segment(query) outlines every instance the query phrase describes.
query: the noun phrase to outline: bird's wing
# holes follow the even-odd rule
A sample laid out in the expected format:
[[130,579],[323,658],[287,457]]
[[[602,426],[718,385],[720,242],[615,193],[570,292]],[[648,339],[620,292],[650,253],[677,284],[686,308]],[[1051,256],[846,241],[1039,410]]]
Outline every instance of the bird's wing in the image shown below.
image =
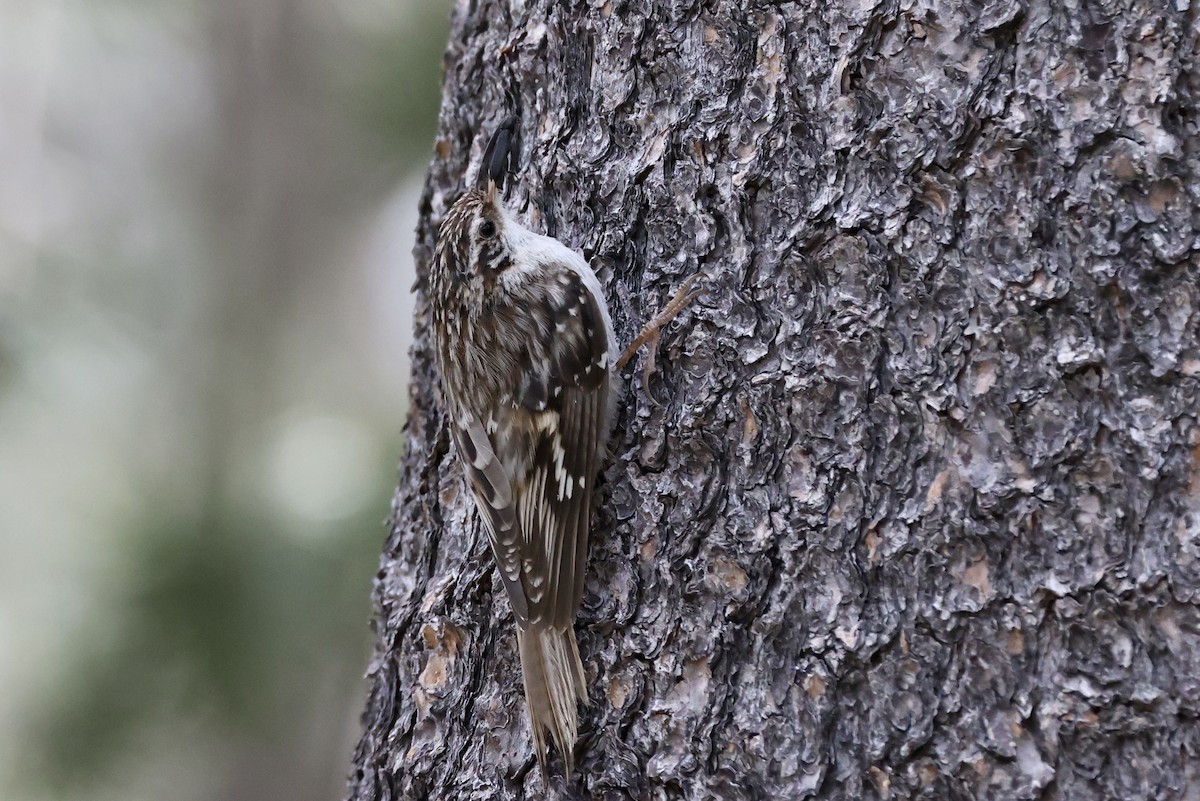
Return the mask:
[[473,412],[464,409],[452,427],[458,452],[477,506],[489,535],[489,539],[502,581],[512,604],[514,614],[519,621],[529,618],[525,591],[521,583],[521,537],[517,525],[517,510],[513,497],[511,481],[505,467],[497,457],[492,443],[480,420]]
[[541,382],[541,391],[527,392],[522,405],[532,417],[532,456],[516,502],[524,546],[533,557],[532,569],[521,576],[527,593],[530,621],[561,628],[572,624],[583,591],[590,520],[592,491],[599,468],[598,462],[609,386],[608,371],[609,343],[596,300],[573,273],[568,273],[570,285],[554,308],[553,357],[543,379],[526,382],[531,390]]
[[520,538],[521,580],[528,612],[526,624],[564,628],[572,623],[583,593],[593,486],[597,476],[608,407],[610,343],[599,303],[577,273],[563,268],[560,273],[559,291],[547,297],[537,319],[549,321],[540,331],[530,326],[532,362],[542,367],[528,371],[497,426],[496,439],[507,436],[511,445],[500,451],[516,455],[506,464],[512,483]]
[[532,594],[527,586],[531,623],[542,619],[557,628],[571,625],[583,593],[590,522],[592,490],[597,477],[598,436],[601,420],[600,410],[606,405],[608,388],[606,383],[594,389],[564,388],[555,424],[545,426],[536,439],[527,491],[516,500],[523,529],[533,552],[543,554],[548,592],[545,596]]
[[592,495],[607,427],[610,357],[608,324],[597,299],[576,270],[550,264],[547,268],[554,281],[537,285],[548,288],[542,296],[511,306],[501,323],[521,341],[523,371],[498,405],[461,408],[453,426],[457,449],[490,539],[490,543],[519,626],[564,628],[572,623],[583,593]]

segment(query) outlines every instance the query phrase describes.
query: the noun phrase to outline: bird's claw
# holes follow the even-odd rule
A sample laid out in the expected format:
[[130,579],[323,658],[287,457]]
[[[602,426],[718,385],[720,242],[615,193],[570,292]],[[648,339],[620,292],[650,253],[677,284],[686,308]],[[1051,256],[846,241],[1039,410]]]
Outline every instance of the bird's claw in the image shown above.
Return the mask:
[[616,361],[615,369],[620,370],[628,363],[642,346],[647,344],[651,346],[644,365],[642,379],[643,389],[656,405],[662,406],[649,392],[649,380],[654,371],[656,350],[662,328],[673,319],[703,292],[703,288],[692,291],[692,287],[700,280],[702,274],[694,274],[684,280],[670,302],[652,319],[648,322]]

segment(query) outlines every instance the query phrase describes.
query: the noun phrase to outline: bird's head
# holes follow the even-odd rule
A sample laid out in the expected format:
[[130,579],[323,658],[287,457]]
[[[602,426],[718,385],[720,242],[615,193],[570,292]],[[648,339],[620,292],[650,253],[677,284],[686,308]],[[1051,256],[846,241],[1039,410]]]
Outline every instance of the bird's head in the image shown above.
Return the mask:
[[440,255],[449,260],[447,264],[459,279],[493,278],[511,266],[511,244],[509,234],[514,225],[507,211],[493,193],[474,188],[461,197],[453,206],[440,226],[438,239]]
[[497,291],[503,291],[502,275],[514,265],[514,256],[520,249],[525,231],[506,209],[502,199],[504,185],[515,159],[515,118],[508,118],[500,125],[487,145],[478,169],[475,188],[468,191],[454,203],[439,229],[436,258],[435,277],[456,284],[459,300],[474,311],[494,301]]

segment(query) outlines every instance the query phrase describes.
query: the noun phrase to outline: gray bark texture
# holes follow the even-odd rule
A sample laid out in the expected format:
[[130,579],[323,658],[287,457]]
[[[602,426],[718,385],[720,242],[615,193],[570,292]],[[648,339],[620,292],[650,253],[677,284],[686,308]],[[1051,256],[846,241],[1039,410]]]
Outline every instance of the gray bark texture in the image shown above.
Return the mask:
[[[1196,0],[806,2],[461,2],[455,8],[435,157],[430,168],[415,259],[425,275],[438,222],[473,170],[488,135],[507,112],[521,117],[521,169],[510,203],[528,225],[582,251],[596,268],[626,342],[690,273],[703,273],[709,292],[666,329],[647,394],[636,363],[625,371],[619,414],[593,526],[586,593],[576,626],[590,691],[572,777],[551,782],[560,799],[1200,799],[1200,133]],[[543,798],[524,709],[511,615],[445,429],[429,345],[428,302],[419,279],[411,403],[399,489],[375,590],[377,649],[348,798],[352,800]]]

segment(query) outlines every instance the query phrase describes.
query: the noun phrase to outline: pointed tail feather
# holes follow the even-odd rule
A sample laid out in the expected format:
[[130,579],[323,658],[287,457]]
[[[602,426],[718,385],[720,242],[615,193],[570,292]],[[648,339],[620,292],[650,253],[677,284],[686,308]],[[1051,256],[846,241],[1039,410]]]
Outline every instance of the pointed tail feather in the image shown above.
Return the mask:
[[517,635],[526,697],[536,753],[544,782],[546,775],[546,733],[561,755],[568,776],[573,766],[573,750],[577,737],[577,719],[576,700],[587,701],[586,682],[573,628],[560,631],[550,628],[540,629],[532,627],[522,631],[518,626]]

